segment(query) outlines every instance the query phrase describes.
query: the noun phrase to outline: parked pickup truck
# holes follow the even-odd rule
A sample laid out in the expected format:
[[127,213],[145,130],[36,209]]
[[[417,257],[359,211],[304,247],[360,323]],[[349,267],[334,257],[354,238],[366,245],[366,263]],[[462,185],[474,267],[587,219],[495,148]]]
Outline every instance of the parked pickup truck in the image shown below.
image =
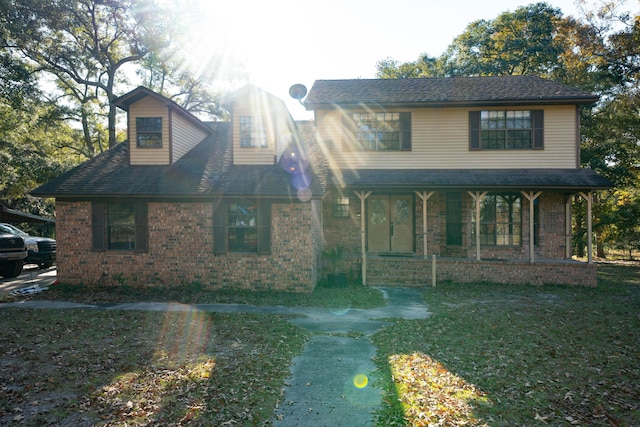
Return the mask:
[[32,236],[20,229],[10,224],[4,223],[0,223],[0,233],[5,232],[20,236],[24,239],[27,250],[27,257],[24,261],[25,264],[36,264],[42,269],[51,267],[56,260],[56,240],[46,237]]
[[17,235],[3,232],[0,232],[0,276],[7,278],[16,277],[22,272],[24,261],[27,256],[27,252],[25,242],[23,238]]

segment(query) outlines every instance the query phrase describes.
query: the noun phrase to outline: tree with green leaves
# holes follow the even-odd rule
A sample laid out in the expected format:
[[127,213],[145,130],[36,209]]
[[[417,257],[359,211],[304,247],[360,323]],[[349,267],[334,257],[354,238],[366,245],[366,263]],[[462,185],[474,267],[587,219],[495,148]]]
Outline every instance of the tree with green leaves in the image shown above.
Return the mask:
[[[116,145],[116,107],[113,101],[117,98],[116,85],[126,80],[126,74],[122,71],[125,65],[140,60],[151,51],[161,49],[166,40],[167,20],[158,5],[144,0],[2,0],[1,8],[7,18],[2,23],[4,30],[4,47],[11,50],[14,55],[29,61],[41,72],[45,72],[55,77],[55,81],[65,94],[78,105],[79,115],[84,116],[98,113],[91,108],[95,100],[104,103],[107,111],[108,125],[108,147]],[[91,144],[87,140],[89,153],[93,152]]]
[[38,214],[53,207],[27,197],[28,191],[117,143],[115,98],[132,87],[130,81],[136,79],[135,70],[143,66],[147,57],[166,58],[167,74],[181,77],[168,83],[162,92],[192,111],[213,112],[217,106],[216,97],[203,82],[208,76],[197,79],[189,76],[178,55],[181,47],[179,37],[181,14],[170,13],[162,7],[174,7],[175,3],[164,3],[151,0],[0,0],[0,163],[4,166],[0,182],[0,197],[14,207]]
[[217,79],[216,70],[213,66],[206,72],[198,75],[190,69],[179,64],[184,59],[176,52],[162,55],[152,53],[146,56],[140,63],[137,73],[144,83],[145,87],[153,90],[174,101],[192,113],[210,119],[218,119],[223,117],[224,113],[219,102],[220,97],[213,88],[212,83]]
[[540,75],[550,74],[558,64],[557,58],[564,48],[554,36],[557,23],[563,19],[560,9],[554,8],[545,3],[537,3],[531,5],[520,7],[513,12],[504,12],[493,20],[481,20],[471,23],[461,35],[456,37],[443,56],[444,68],[447,74],[453,76],[533,74]]
[[444,71],[442,65],[442,60],[431,56],[425,53],[420,55],[417,61],[411,62],[400,63],[396,60],[389,58],[379,61],[376,65],[378,78],[413,78],[436,77],[440,77],[444,76]]

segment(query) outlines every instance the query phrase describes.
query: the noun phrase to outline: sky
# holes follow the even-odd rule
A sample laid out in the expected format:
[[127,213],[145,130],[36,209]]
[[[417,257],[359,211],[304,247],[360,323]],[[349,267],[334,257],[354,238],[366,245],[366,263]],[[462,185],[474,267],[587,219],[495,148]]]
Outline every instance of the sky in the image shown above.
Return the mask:
[[[197,21],[190,30],[190,61],[194,67],[204,70],[216,69],[220,74],[215,77],[222,81],[230,81],[228,88],[235,89],[249,82],[283,99],[295,119],[310,119],[313,115],[288,95],[290,85],[300,83],[310,89],[315,80],[374,78],[378,61],[389,58],[402,62],[415,61],[422,52],[438,57],[457,35],[461,34],[469,23],[481,19],[494,19],[503,12],[510,11],[535,2],[535,0],[384,0],[195,0]],[[560,8],[565,15],[581,16],[573,0],[546,0],[550,5]],[[628,0],[627,4],[637,9],[638,0]],[[587,4],[592,5],[594,0],[588,0]]]

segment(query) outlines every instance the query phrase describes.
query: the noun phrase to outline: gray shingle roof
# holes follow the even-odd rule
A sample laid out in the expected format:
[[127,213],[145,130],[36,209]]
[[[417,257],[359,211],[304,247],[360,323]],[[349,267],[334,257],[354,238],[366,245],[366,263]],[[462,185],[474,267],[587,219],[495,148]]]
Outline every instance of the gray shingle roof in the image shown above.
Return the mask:
[[343,184],[364,189],[395,189],[416,190],[418,186],[425,189],[492,190],[498,189],[509,190],[542,190],[547,189],[575,191],[581,191],[603,189],[613,187],[613,183],[590,169],[455,169],[433,170],[417,169],[403,170],[371,169],[345,170],[341,177],[330,176],[330,185],[339,186]]
[[539,104],[563,103],[568,104],[587,104],[596,102],[599,98],[594,94],[531,75],[510,76],[458,77],[407,79],[365,79],[343,80],[316,80],[304,102],[308,110],[341,107],[356,107],[362,104],[377,104],[381,106],[395,106],[432,107],[448,105],[473,106],[490,105]]
[[[167,166],[133,166],[128,164],[128,148],[125,142],[94,158],[34,190],[31,195],[45,197],[121,197],[128,196],[173,197],[206,197],[222,195],[246,195],[268,197],[295,197],[298,191],[292,183],[291,175],[278,165],[250,166],[231,166],[231,131],[228,123],[215,123],[217,132],[209,136],[174,164]],[[317,172],[322,173],[323,169],[309,168],[310,181],[309,186],[312,197],[322,197],[326,177],[318,177]]]

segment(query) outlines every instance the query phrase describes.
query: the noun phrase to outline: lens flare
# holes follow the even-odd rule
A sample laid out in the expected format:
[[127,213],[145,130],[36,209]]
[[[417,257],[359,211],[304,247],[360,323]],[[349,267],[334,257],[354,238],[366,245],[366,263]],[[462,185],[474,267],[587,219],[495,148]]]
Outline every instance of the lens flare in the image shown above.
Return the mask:
[[368,377],[364,374],[356,374],[353,380],[353,383],[355,387],[361,389],[367,386],[368,384]]
[[311,181],[310,177],[306,171],[301,171],[301,172],[293,174],[292,174],[291,179],[291,183],[295,189],[309,188]]
[[308,202],[312,197],[312,193],[310,189],[308,188],[302,188],[297,191],[297,196],[300,201],[304,202]]

